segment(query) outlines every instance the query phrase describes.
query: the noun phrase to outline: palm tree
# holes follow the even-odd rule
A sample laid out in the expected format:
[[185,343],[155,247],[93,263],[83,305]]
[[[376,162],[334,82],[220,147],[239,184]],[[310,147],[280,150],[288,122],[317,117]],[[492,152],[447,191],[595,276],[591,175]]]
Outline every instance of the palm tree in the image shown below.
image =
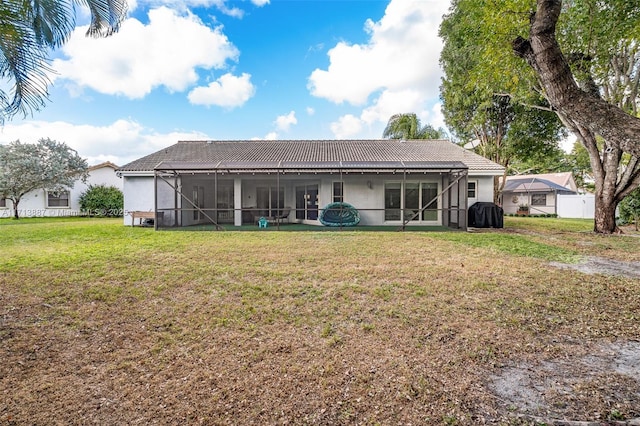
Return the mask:
[[76,25],[75,18],[76,7],[87,6],[91,13],[91,22],[87,32],[87,36],[102,37],[110,35],[117,31],[126,14],[126,0],[2,0],[0,4],[0,78],[12,88],[7,92],[0,90],[0,124],[19,113],[26,115],[41,108],[47,98],[49,81],[46,73],[51,71],[49,64],[49,50],[59,48],[67,41]]
[[383,138],[394,139],[404,139],[408,140],[413,139],[442,139],[448,137],[446,132],[443,128],[436,129],[432,126],[428,124],[422,127],[420,120],[415,113],[407,113],[403,114],[395,114],[390,118],[386,127],[383,132]]

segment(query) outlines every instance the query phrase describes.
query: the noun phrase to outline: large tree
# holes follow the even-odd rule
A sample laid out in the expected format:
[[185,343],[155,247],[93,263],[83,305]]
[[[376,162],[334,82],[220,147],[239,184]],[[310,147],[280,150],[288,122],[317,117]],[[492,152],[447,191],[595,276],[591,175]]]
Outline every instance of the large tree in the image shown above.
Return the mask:
[[594,226],[596,232],[607,233],[616,232],[615,211],[618,203],[640,183],[640,119],[636,118],[638,102],[638,74],[640,70],[640,56],[638,52],[640,37],[640,4],[626,0],[566,0],[514,0],[494,3],[490,6],[478,0],[454,0],[453,10],[463,7],[476,21],[479,36],[475,40],[481,60],[468,78],[479,82],[483,74],[498,82],[502,92],[507,93],[517,102],[525,104],[528,97],[533,93],[543,96],[549,107],[584,146],[589,154],[596,189],[596,212]]
[[445,129],[436,129],[429,124],[422,125],[421,121],[415,113],[404,113],[402,114],[395,114],[389,119],[388,123],[383,132],[383,138],[412,140],[413,139],[442,139],[447,137]]
[[0,198],[11,200],[13,204],[14,218],[19,219],[19,205],[23,196],[32,191],[39,189],[55,192],[63,191],[71,188],[78,179],[85,180],[87,176],[87,161],[80,157],[75,150],[69,148],[66,144],[45,138],[40,140],[35,144],[22,143],[17,141],[4,145],[0,145]]
[[439,31],[444,43],[440,59],[444,72],[441,88],[445,121],[461,144],[470,145],[475,152],[505,167],[505,177],[496,180],[494,198],[497,202],[507,174],[531,170],[558,158],[558,142],[565,135],[562,126],[556,115],[549,111],[545,99],[534,93],[527,95],[526,102],[514,100],[505,88],[504,73],[484,69],[489,43],[482,45],[477,41],[483,39],[483,29],[479,22],[483,11],[476,2],[464,1],[454,1],[451,13],[444,17]]
[[118,30],[119,26],[126,14],[126,0],[2,0],[0,4],[0,78],[9,91],[0,90],[0,124],[17,114],[26,115],[41,108],[47,98],[49,81],[47,73],[51,71],[49,67],[51,49],[57,49],[66,42],[76,26],[75,17],[75,7],[87,6],[91,14],[91,22],[86,35],[96,37],[107,36]]
[[[518,36],[513,41],[514,52],[528,63],[535,72],[543,92],[554,110],[566,125],[584,145],[589,154],[594,175],[596,192],[595,231],[608,233],[617,231],[615,212],[620,201],[640,184],[640,119],[631,114],[637,114],[640,61],[638,46],[640,39],[640,4],[623,0],[573,2],[568,0],[565,5],[559,0],[537,0],[536,11],[531,14],[528,38]],[[568,23],[558,28],[561,13],[567,17]],[[566,45],[566,56],[557,40],[562,38]],[[602,149],[598,149],[599,137],[603,140]],[[625,160],[624,151],[632,157]]]

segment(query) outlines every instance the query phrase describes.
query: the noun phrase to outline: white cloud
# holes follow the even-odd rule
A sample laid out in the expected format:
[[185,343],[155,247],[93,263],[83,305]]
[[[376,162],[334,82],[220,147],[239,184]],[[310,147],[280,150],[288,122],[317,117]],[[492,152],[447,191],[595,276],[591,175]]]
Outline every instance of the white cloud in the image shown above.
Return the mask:
[[356,105],[364,104],[372,93],[382,89],[397,90],[405,90],[411,88],[428,92],[434,95],[438,93],[440,70],[438,61],[442,43],[438,35],[439,24],[449,5],[449,1],[418,1],[392,0],[388,6],[384,16],[379,22],[367,21],[366,28],[371,37],[367,44],[349,44],[342,41],[328,52],[330,63],[327,70],[315,69],[309,79],[309,87],[313,95],[338,103],[346,102]]
[[104,94],[121,95],[133,99],[142,98],[155,88],[163,86],[170,91],[183,91],[198,81],[197,69],[224,69],[229,61],[236,61],[240,53],[222,32],[221,27],[209,28],[195,15],[188,13],[181,15],[165,7],[149,10],[149,23],[145,25],[133,18],[125,19],[119,32],[109,38],[95,39],[85,37],[86,27],[79,27],[73,32],[70,41],[61,49],[68,59],[55,59],[51,66],[59,73],[51,79],[66,80],[71,87],[82,88],[87,87]]
[[214,0],[210,2],[224,14],[233,17],[241,19],[244,15],[244,11],[236,7],[229,7],[226,0]]
[[227,73],[208,85],[194,88],[188,95],[188,99],[192,104],[209,106],[214,105],[227,108],[234,108],[242,105],[252,97],[255,93],[255,87],[250,81],[251,75],[244,73],[239,77]]
[[278,138],[278,134],[275,132],[269,132],[264,138],[264,140],[277,140]]
[[41,138],[49,138],[65,143],[74,149],[92,165],[108,160],[120,166],[141,157],[173,144],[180,140],[207,139],[212,139],[201,132],[189,132],[177,131],[161,134],[156,132],[152,129],[146,128],[134,121],[121,119],[105,126],[79,125],[61,121],[55,122],[30,121],[19,124],[6,124],[0,131],[0,143],[7,143],[18,139],[25,143],[34,143]]
[[311,107],[307,107],[306,110],[307,115],[312,116],[315,114],[315,109]]
[[359,117],[349,114],[339,118],[337,122],[332,123],[331,128],[336,138],[358,137],[360,132],[366,127],[370,130],[379,130],[378,132],[367,136],[377,138],[382,137],[383,126],[376,126],[376,124],[381,124],[386,125],[391,116],[398,113],[416,113],[422,124],[429,124],[437,129],[441,127],[446,129],[446,127],[441,109],[442,105],[440,102],[435,103],[430,109],[421,109],[425,104],[425,100],[417,96],[411,91],[394,93],[386,90],[370,107],[364,109]]
[[386,90],[375,100],[375,102],[370,106],[362,111],[361,118],[365,123],[370,124],[377,122],[384,122],[385,124],[392,115],[400,113],[417,113],[423,108],[426,100],[423,94],[418,91],[410,89],[396,91]]
[[392,0],[387,7],[384,16],[377,23],[369,19],[365,24],[365,30],[369,35],[368,43],[352,44],[342,41],[328,51],[329,64],[327,69],[315,69],[308,78],[308,88],[312,95],[337,104],[347,103],[364,108],[359,118],[353,115],[343,117],[331,126],[336,137],[344,137],[346,128],[355,129],[356,119],[360,126],[387,122],[390,116],[397,113],[414,112],[422,116],[438,98],[441,75],[439,58],[442,42],[438,35],[438,30],[443,14],[447,12],[450,2],[446,0],[432,0],[418,1]]
[[277,117],[274,123],[275,123],[278,130],[283,131],[288,131],[291,125],[297,124],[297,120],[295,116],[295,111],[291,111],[286,115],[282,115]]
[[[229,16],[240,19],[244,17],[245,11],[239,7],[233,6],[229,6],[230,0],[140,0],[140,3],[143,3],[151,7],[158,7],[162,5],[167,6],[173,9],[182,10],[187,10],[192,7],[201,8],[207,8],[214,7],[223,14]],[[270,0],[251,0],[252,4],[257,7],[262,7],[270,3]],[[129,10],[134,10],[136,5],[136,0],[126,0],[129,5]],[[132,2],[134,7],[131,6]]]
[[359,118],[354,116],[350,114],[347,114],[339,118],[337,122],[331,123],[330,128],[334,135],[338,139],[346,139],[352,137],[362,131],[363,123]]
[[425,124],[427,123],[431,125],[436,129],[441,128],[447,129],[447,128],[442,110],[442,103],[438,101],[432,108],[429,114],[425,117],[420,117],[422,123]]

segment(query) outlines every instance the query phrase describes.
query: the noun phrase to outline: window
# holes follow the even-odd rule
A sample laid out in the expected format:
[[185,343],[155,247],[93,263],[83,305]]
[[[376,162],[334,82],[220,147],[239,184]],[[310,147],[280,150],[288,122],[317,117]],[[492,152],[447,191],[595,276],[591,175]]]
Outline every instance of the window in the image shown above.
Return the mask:
[[52,208],[69,207],[69,191],[61,191],[57,192],[47,192],[47,207]]
[[342,202],[344,198],[343,195],[343,182],[333,182],[333,202]]
[[401,220],[401,183],[386,183],[385,186],[385,220],[390,221]]
[[193,220],[201,220],[204,216],[202,212],[202,208],[204,207],[204,187],[195,185],[193,187],[193,207]]
[[437,198],[438,192],[438,184],[434,182],[435,183],[422,183],[422,206],[427,208],[423,210],[422,215],[422,221],[438,221],[438,202]]
[[433,222],[439,219],[438,183],[434,182],[408,182],[404,184],[397,182],[385,183],[385,221],[397,221],[404,220]]
[[0,208],[4,208],[8,207],[6,205],[6,199],[4,198],[0,198]]
[[547,204],[547,194],[532,194],[531,197],[531,205],[538,206],[546,206]]
[[477,182],[475,181],[469,181],[468,184],[468,191],[467,198],[471,199],[472,198],[477,198]]

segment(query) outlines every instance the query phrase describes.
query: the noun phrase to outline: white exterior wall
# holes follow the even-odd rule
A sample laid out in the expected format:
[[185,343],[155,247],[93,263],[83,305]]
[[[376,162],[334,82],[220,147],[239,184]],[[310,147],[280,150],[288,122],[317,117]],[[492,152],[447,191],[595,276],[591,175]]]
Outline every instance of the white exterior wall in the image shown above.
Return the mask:
[[[319,184],[318,202],[318,208],[322,209],[333,200],[333,182],[343,181],[343,200],[359,210],[361,218],[360,225],[367,226],[385,224],[384,216],[385,182],[403,182],[403,175],[363,175],[350,173],[342,175],[336,174],[327,174],[314,176],[287,174],[280,175],[279,183],[285,190],[285,207],[296,208],[295,190],[296,186],[307,184]],[[153,211],[155,207],[154,200],[154,180],[152,175],[124,176],[125,214],[124,225],[131,225],[131,216],[125,213],[132,211]],[[247,176],[235,177],[234,193],[236,213],[234,222],[237,226],[242,219],[240,208],[256,207],[256,186],[276,186],[277,178],[273,175],[269,176]],[[470,175],[468,179],[477,183],[475,199],[469,199],[468,206],[478,201],[493,202],[493,176]],[[205,188],[205,209],[212,209],[213,176],[184,177],[185,195],[191,198],[192,186],[197,183]],[[158,208],[172,208],[175,204],[175,191],[165,182],[158,178]],[[440,191],[445,187],[440,175],[407,175],[407,182],[438,182]],[[184,215],[180,225],[187,226],[194,222]],[[165,226],[171,224],[169,213],[164,213]],[[178,196],[177,207],[188,207]],[[295,213],[293,209],[288,220],[295,222]],[[447,203],[446,197],[441,197],[439,205],[442,206]],[[220,176],[219,179],[234,179],[229,176]],[[416,221],[415,225],[425,225]],[[385,223],[391,225],[396,223]]]
[[[123,180],[117,176],[113,167],[105,166],[90,171],[86,183],[78,180],[69,191],[69,206],[65,207],[47,207],[47,194],[45,190],[41,189],[29,192],[21,198],[18,208],[20,217],[55,217],[78,216],[82,215],[79,199],[82,193],[85,192],[89,185],[100,185],[113,186],[121,190],[123,189]],[[9,217],[13,216],[13,206],[11,201],[7,200],[5,208],[0,208],[0,217]]]
[[366,226],[380,224],[384,222],[384,212],[375,209],[384,209],[384,184],[385,178],[380,176],[353,176],[344,185],[344,201],[359,209],[361,219],[360,224]]
[[557,211],[558,217],[565,218],[576,218],[593,219],[595,215],[595,195],[590,193],[585,194],[571,195],[558,194],[558,200]]
[[477,197],[474,199],[468,199],[468,207],[477,202],[493,202],[494,192],[494,176],[481,176],[469,174],[468,181],[477,181]]
[[134,211],[153,211],[155,207],[154,186],[154,180],[153,176],[124,176],[123,180],[124,206],[124,225],[132,225],[132,218],[129,212]]
[[[557,214],[556,205],[556,197],[562,196],[553,192],[539,192],[525,193],[503,192],[503,208],[505,213],[510,214],[516,214],[520,205],[525,204],[529,206],[529,215]],[[546,194],[546,206],[532,205],[531,199],[533,194]],[[517,198],[517,202],[513,201]]]

